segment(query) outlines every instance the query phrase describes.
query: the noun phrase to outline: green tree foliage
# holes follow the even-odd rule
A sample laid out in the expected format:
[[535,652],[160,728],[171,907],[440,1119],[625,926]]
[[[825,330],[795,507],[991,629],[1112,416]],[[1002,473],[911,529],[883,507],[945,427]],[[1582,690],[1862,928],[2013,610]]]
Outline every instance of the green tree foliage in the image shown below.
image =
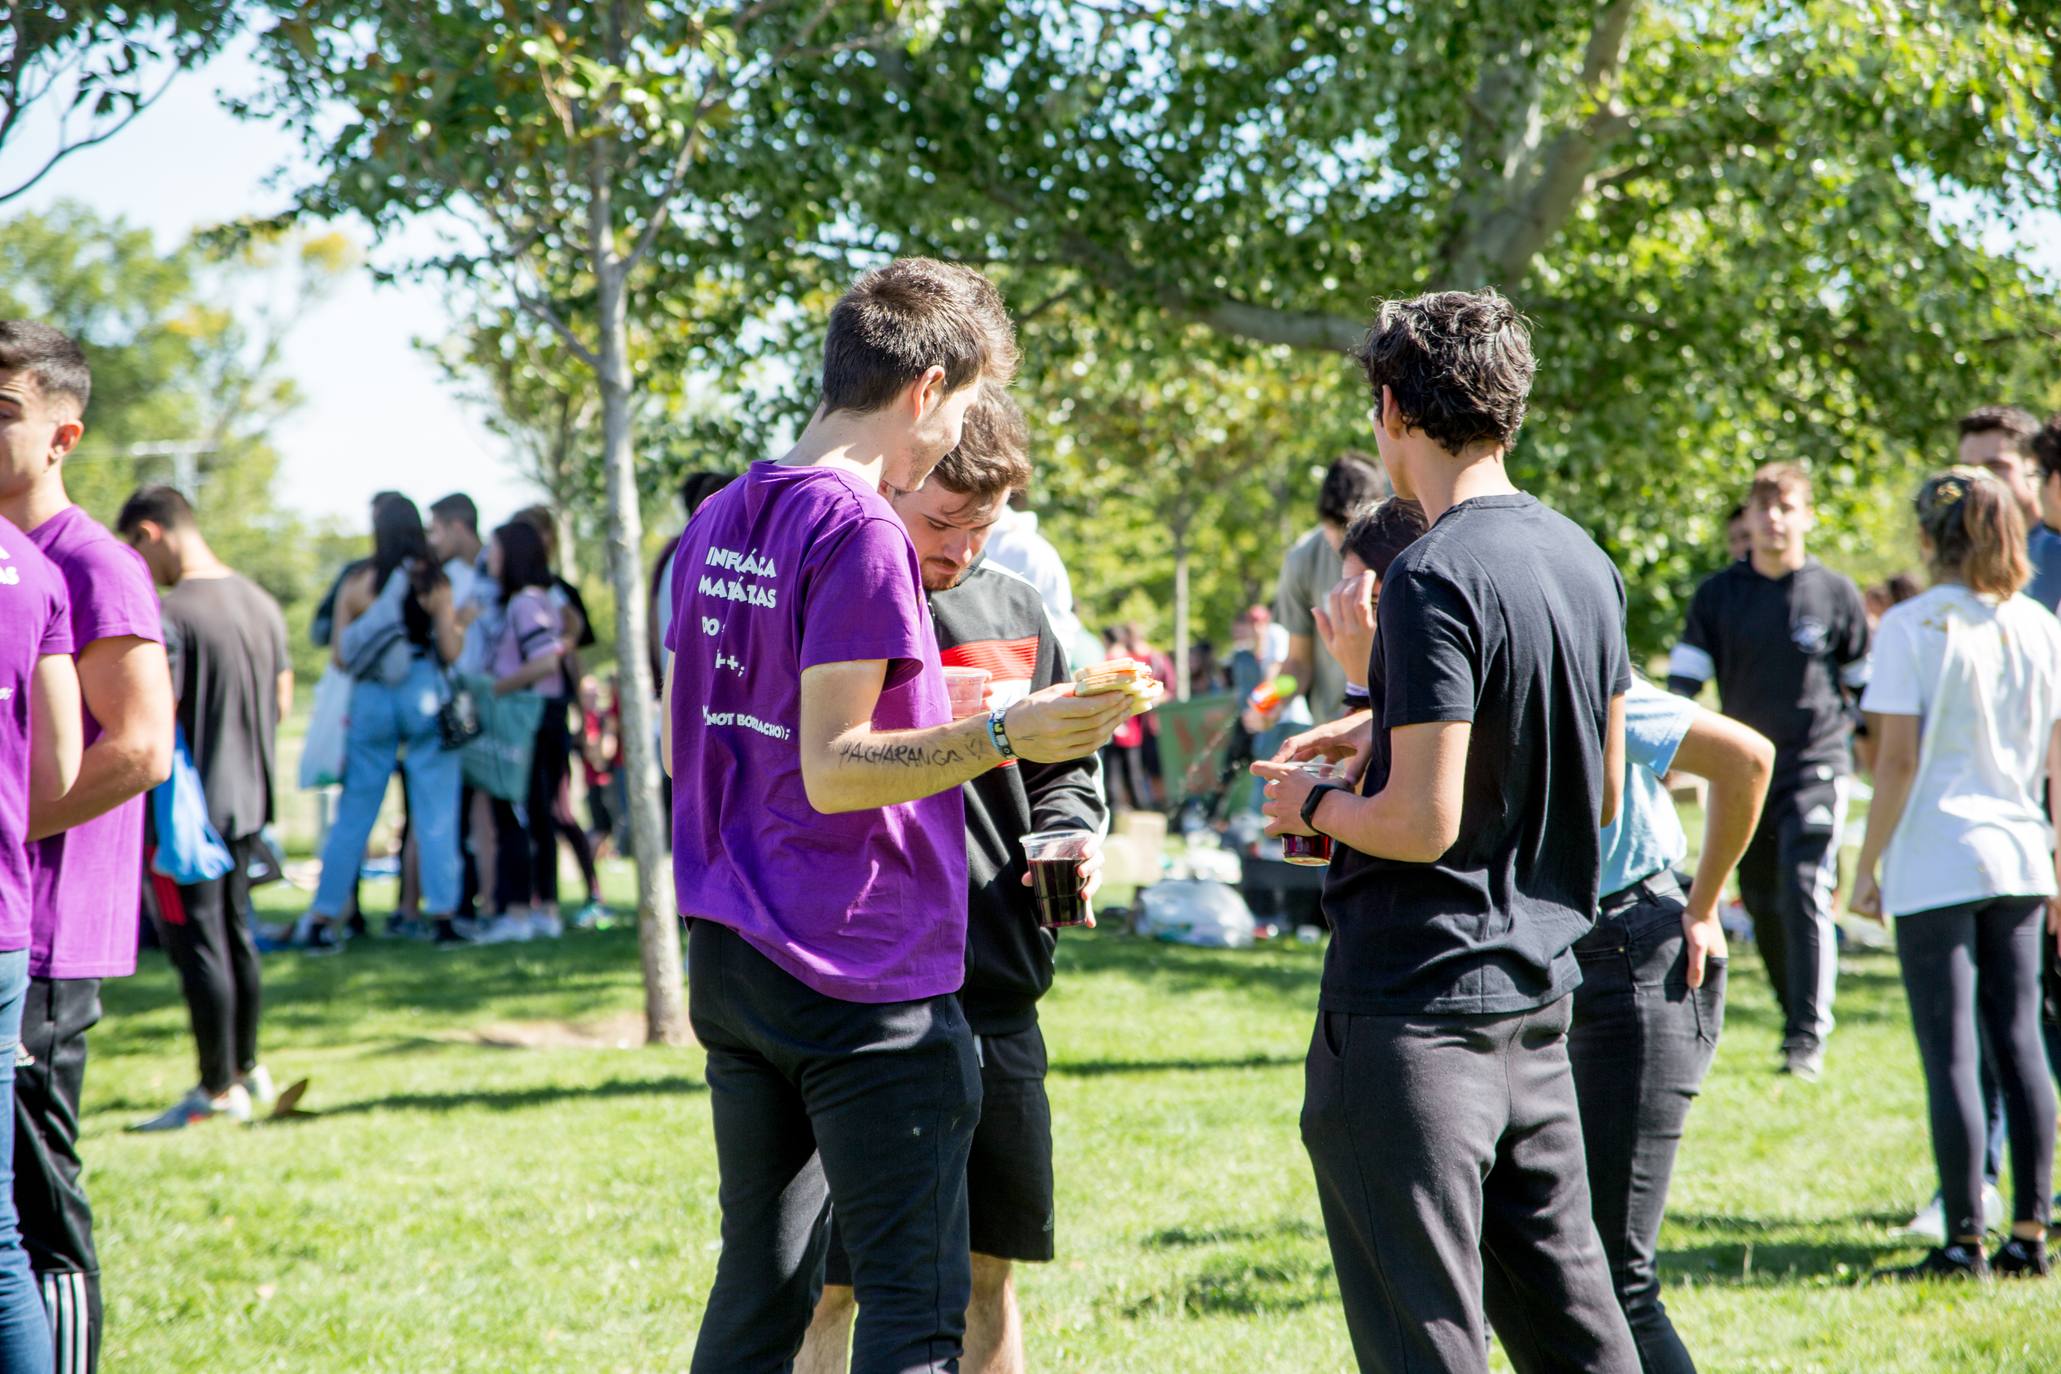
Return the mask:
[[[13,147],[17,153],[0,176],[0,205],[25,193],[67,156],[115,136],[162,94],[176,74],[215,53],[235,30],[238,6],[231,0],[125,0],[121,3],[32,0],[0,6],[0,159]],[[45,146],[30,148],[24,138],[28,113],[48,108],[56,126],[54,138]]]
[[[1349,349],[1378,297],[1494,284],[1528,311],[1541,363],[1531,419],[1514,460],[1521,477],[1596,533],[1632,582],[1634,642],[1649,649],[1673,634],[1693,582],[1718,559],[1718,523],[1756,462],[1800,458],[1817,475],[1829,543],[1869,558],[1915,473],[1949,452],[1953,418],[2014,378],[2052,374],[2061,292],[2022,266],[2009,241],[2016,212],[2061,206],[2056,33],[2048,9],[1975,0],[1732,0],[1693,6],[1646,0],[1490,0],[1464,5],[1352,0],[974,0],[949,7],[920,62],[892,52],[795,67],[754,116],[780,133],[800,179],[834,173],[847,252],[931,251],[1007,268],[1019,306],[1057,294],[1098,317],[1152,310],[1243,340],[1317,350]],[[1366,403],[1345,387],[1305,415],[1297,428],[1350,428]]]
[[[173,482],[191,499],[216,552],[278,597],[295,627],[304,625],[329,571],[308,528],[276,499],[279,454],[270,439],[273,427],[299,404],[298,392],[280,371],[285,333],[356,261],[347,243],[333,235],[254,240],[228,255],[195,243],[162,252],[147,232],[66,203],[0,224],[0,316],[39,318],[82,341],[92,365],[95,385],[84,438],[66,463],[67,490],[98,519],[111,524],[128,494],[145,482]],[[320,666],[304,635],[295,636],[304,672]]]

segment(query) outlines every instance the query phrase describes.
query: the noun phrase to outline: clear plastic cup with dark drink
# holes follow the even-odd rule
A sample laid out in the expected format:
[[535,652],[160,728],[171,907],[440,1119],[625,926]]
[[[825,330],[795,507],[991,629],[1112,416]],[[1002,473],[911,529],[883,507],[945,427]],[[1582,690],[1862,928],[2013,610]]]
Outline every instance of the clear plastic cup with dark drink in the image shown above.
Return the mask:
[[1021,839],[1028,861],[1041,924],[1053,928],[1084,925],[1088,918],[1089,906],[1082,892],[1084,884],[1080,868],[1087,858],[1101,850],[1101,835],[1083,829],[1031,833]]
[[[1281,835],[1283,860],[1289,863],[1305,866],[1324,866],[1330,863],[1333,853],[1333,839],[1326,834],[1309,835],[1289,833]],[[1320,760],[1302,765],[1302,771],[1311,774],[1315,782],[1334,780],[1336,771],[1334,765]]]

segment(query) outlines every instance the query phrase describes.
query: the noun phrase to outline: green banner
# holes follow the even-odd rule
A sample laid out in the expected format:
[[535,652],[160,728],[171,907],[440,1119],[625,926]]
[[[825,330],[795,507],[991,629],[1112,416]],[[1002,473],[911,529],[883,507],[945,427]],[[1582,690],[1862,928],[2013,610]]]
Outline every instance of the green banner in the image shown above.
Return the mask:
[[1156,708],[1151,716],[1159,723],[1159,749],[1169,808],[1176,807],[1189,795],[1213,791],[1225,757],[1225,748],[1238,708],[1234,694],[1219,693],[1183,701],[1170,701]]

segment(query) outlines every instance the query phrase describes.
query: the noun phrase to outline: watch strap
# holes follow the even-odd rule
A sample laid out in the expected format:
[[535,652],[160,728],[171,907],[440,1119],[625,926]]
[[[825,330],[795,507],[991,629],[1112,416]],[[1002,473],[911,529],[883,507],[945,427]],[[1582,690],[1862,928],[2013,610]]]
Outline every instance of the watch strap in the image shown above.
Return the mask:
[[1004,761],[1013,760],[1017,757],[1008,736],[1005,723],[1006,708],[995,708],[989,712],[987,723],[989,736],[998,753]]
[[1314,819],[1315,813],[1320,805],[1325,794],[1331,792],[1344,792],[1350,790],[1344,784],[1333,781],[1316,783],[1306,797],[1300,812],[1300,818],[1303,825],[1314,833],[1328,834],[1319,830]]

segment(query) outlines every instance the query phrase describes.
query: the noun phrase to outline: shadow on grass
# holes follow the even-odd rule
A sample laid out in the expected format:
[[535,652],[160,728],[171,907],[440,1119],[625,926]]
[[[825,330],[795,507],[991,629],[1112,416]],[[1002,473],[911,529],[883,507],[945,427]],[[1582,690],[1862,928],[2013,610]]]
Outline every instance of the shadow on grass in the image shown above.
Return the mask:
[[1322,1239],[1324,1232],[1320,1226],[1302,1218],[1282,1218],[1267,1224],[1208,1227],[1201,1229],[1178,1227],[1155,1232],[1141,1240],[1143,1247],[1155,1249],[1191,1248],[1227,1244],[1248,1244],[1281,1239],[1305,1240]]
[[361,1100],[284,1119],[287,1123],[389,1111],[409,1111],[437,1113],[480,1107],[494,1110],[513,1111],[565,1102],[672,1095],[694,1095],[707,1092],[706,1084],[699,1079],[675,1076],[652,1079],[616,1079],[593,1085],[540,1085],[523,1088],[403,1093]]
[[1261,1259],[1249,1256],[1228,1255],[1210,1261],[1166,1288],[1132,1297],[1120,1304],[1123,1316],[1134,1319],[1174,1316],[1240,1316],[1290,1313],[1338,1301],[1332,1264],[1309,1255],[1286,1255]]
[[1739,1287],[1771,1287],[1826,1278],[1859,1283],[1891,1253],[1911,1248],[1909,1243],[1889,1239],[1885,1230],[1901,1218],[1883,1212],[1811,1219],[1746,1217],[1696,1213],[1668,1214],[1670,1227],[1693,1233],[1689,1243],[1664,1246],[1659,1257],[1663,1281]]
[[1304,1055],[1255,1055],[1240,1058],[1222,1059],[1110,1060],[1056,1061],[1050,1065],[1050,1073],[1059,1076],[1095,1077],[1120,1074],[1139,1074],[1165,1072],[1196,1072],[1259,1069],[1299,1066],[1304,1063]]
[[1175,993],[1203,991],[1234,991],[1292,1003],[1298,1008],[1314,1012],[1322,962],[1320,947],[1283,945],[1236,951],[1189,947],[1110,932],[1071,934],[1059,944],[1058,957],[1062,979],[1070,972],[1127,974],[1151,982],[1156,991]]

